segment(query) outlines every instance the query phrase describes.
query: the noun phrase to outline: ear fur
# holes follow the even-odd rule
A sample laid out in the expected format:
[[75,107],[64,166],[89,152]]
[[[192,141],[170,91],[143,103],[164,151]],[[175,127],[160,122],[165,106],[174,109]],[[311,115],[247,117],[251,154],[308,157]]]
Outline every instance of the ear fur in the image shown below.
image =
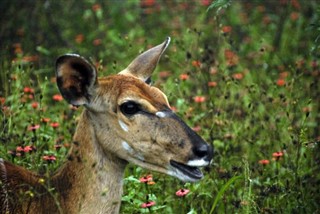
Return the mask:
[[56,78],[58,87],[62,95],[70,104],[78,106],[79,105],[84,105],[90,103],[91,93],[93,93],[93,89],[97,82],[97,72],[95,67],[85,59],[79,55],[73,54],[67,54],[59,57],[56,61]]
[[141,54],[132,61],[127,68],[120,72],[119,74],[129,74],[134,76],[146,82],[150,82],[150,77],[152,73],[155,69],[163,53],[167,48],[170,42],[170,37],[166,37],[168,38],[161,44],[152,48]]

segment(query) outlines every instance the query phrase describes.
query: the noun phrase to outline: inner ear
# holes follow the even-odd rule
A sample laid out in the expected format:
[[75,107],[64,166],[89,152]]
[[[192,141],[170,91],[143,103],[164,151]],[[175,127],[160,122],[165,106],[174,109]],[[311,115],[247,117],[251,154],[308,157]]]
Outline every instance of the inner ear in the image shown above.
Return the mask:
[[119,73],[120,74],[127,74],[132,75],[136,77],[149,84],[151,81],[150,76],[151,78],[152,73],[155,69],[162,55],[167,48],[170,42],[170,37],[167,37],[167,38],[163,43],[152,48],[143,53],[138,56],[130,63],[128,67]]
[[70,104],[75,105],[82,105],[90,103],[90,99],[93,91],[93,87],[97,84],[97,73],[95,67],[85,59],[78,55],[72,54],[68,54],[62,56],[57,59],[56,64],[56,72],[57,84],[60,91],[62,95]]

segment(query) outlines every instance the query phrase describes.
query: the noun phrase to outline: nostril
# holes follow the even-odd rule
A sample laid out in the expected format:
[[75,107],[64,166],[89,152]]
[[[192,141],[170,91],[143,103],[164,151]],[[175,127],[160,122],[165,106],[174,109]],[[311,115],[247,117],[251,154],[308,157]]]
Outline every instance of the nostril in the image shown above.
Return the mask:
[[207,156],[211,156],[210,153],[211,153],[210,150],[209,145],[203,144],[202,145],[194,147],[193,150],[194,153],[197,157],[202,158],[206,157]]

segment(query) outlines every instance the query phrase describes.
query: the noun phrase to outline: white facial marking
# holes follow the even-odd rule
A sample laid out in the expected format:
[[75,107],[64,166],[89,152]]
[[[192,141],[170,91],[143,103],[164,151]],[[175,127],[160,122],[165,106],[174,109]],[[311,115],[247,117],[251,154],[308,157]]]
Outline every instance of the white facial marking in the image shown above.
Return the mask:
[[124,131],[128,132],[128,127],[125,123],[120,120],[119,121],[118,120],[119,124]]
[[122,145],[124,149],[130,153],[134,152],[133,151],[132,147],[126,142],[124,141],[122,141]]
[[122,142],[122,147],[130,154],[138,159],[142,161],[144,161],[144,158],[142,154],[138,153],[137,154],[134,150],[127,142],[123,141]]
[[163,118],[167,116],[166,113],[162,112],[158,111],[160,112],[156,112],[155,115],[161,118]]
[[187,165],[190,166],[197,167],[206,166],[210,163],[209,162],[202,159],[198,160],[191,160],[187,162]]

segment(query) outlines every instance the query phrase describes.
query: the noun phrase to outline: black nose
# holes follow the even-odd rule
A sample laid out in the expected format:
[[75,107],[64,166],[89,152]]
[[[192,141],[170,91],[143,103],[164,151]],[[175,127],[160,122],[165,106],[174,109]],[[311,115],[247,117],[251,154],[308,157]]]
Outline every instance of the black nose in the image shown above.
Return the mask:
[[206,144],[203,144],[193,147],[193,151],[194,155],[198,157],[198,158],[202,158],[207,161],[211,161],[211,160],[213,157],[213,147],[210,145]]

